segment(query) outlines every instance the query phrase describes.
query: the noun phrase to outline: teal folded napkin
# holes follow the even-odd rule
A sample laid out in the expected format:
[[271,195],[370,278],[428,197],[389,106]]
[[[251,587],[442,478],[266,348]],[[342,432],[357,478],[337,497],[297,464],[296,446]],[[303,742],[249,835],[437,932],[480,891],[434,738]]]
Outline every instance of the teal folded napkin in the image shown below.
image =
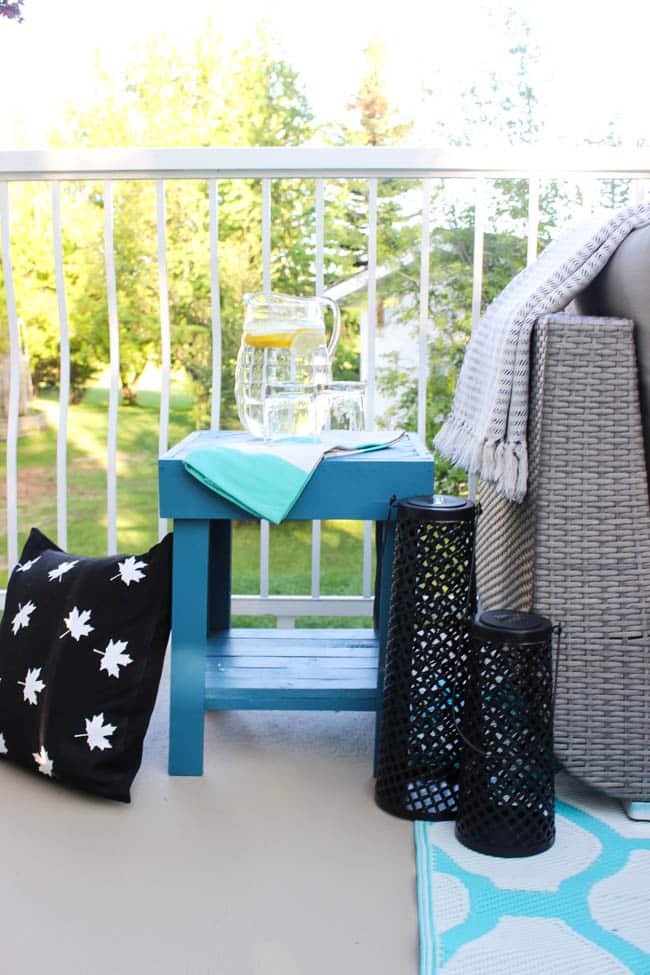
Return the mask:
[[251,441],[239,441],[233,446],[216,445],[197,449],[189,453],[184,461],[185,469],[207,487],[257,517],[279,524],[288,514],[308,483],[323,456],[328,453],[377,450],[390,445],[402,436],[402,432],[378,433],[354,433],[335,431],[321,435],[321,439],[303,438],[289,438],[275,442]]

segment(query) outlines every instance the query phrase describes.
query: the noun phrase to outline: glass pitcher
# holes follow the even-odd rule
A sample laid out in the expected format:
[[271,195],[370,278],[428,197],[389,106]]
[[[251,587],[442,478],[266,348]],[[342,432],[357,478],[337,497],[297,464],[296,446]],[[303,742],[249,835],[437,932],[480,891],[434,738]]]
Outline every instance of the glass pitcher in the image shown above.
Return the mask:
[[[332,359],[340,334],[340,312],[335,302],[329,298],[317,297],[301,298],[279,293],[255,293],[243,295],[246,311],[241,344],[237,359],[235,378],[235,396],[240,419],[244,427],[255,437],[264,438],[264,404],[267,387],[279,387],[283,384],[301,384],[314,387],[330,383],[332,379]],[[328,344],[325,331],[324,311],[328,306],[334,314],[332,331]],[[294,431],[305,435],[317,432],[314,428]]]

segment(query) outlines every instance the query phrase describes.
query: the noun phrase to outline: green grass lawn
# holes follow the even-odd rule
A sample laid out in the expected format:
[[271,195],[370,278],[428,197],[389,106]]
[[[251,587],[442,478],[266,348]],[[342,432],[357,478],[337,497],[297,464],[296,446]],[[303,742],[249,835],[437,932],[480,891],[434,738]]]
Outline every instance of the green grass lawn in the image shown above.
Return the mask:
[[[70,405],[68,419],[68,551],[89,555],[105,555],[107,548],[106,485],[108,390],[99,387],[88,390],[81,403]],[[117,460],[118,482],[117,511],[118,549],[122,552],[144,552],[157,540],[158,526],[157,474],[159,394],[141,390],[136,404],[119,408]],[[55,393],[40,395],[32,405],[48,417],[46,428],[20,438],[18,448],[19,550],[33,525],[56,541],[56,450],[58,405]],[[362,524],[355,522],[323,522],[321,544],[321,592],[328,595],[357,595],[361,592],[362,554]],[[271,528],[270,553],[271,593],[276,594],[308,594],[311,587],[311,524],[301,522],[290,522]],[[239,522],[234,525],[233,558],[233,592],[247,594],[259,592],[259,528],[256,522]],[[173,445],[193,429],[191,398],[182,392],[172,393],[168,444]],[[0,501],[0,586],[6,586],[6,498],[3,491]],[[368,620],[306,618],[296,622],[302,626],[369,625]],[[274,625],[273,617],[238,619],[237,624]],[[0,458],[0,476],[5,480],[6,458],[4,449]]]

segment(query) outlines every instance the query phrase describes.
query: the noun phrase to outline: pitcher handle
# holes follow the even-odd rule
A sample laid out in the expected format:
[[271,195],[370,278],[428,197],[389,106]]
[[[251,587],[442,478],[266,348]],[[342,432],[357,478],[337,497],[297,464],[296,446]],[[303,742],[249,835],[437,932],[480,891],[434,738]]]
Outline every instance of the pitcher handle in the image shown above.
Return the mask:
[[334,317],[332,333],[327,348],[327,355],[332,358],[338,342],[340,333],[340,311],[336,302],[330,298],[324,297],[319,297],[318,301],[331,307]]

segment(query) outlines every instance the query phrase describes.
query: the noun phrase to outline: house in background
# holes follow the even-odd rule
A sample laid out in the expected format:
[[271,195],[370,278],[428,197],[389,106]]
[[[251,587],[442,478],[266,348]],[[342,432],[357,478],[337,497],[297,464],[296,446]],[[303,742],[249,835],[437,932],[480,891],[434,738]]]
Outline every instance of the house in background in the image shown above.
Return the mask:
[[[416,374],[419,368],[418,311],[411,296],[400,294],[391,284],[398,272],[396,267],[379,266],[375,272],[376,290],[375,373],[376,378],[381,380],[382,371],[388,369]],[[369,327],[369,315],[368,296],[369,272],[365,270],[325,290],[325,296],[334,300],[344,309],[358,317],[360,341],[360,380],[368,381],[368,364],[372,359],[369,345],[372,333]],[[387,394],[379,380],[374,392],[374,415],[380,422],[396,403],[395,397]]]

